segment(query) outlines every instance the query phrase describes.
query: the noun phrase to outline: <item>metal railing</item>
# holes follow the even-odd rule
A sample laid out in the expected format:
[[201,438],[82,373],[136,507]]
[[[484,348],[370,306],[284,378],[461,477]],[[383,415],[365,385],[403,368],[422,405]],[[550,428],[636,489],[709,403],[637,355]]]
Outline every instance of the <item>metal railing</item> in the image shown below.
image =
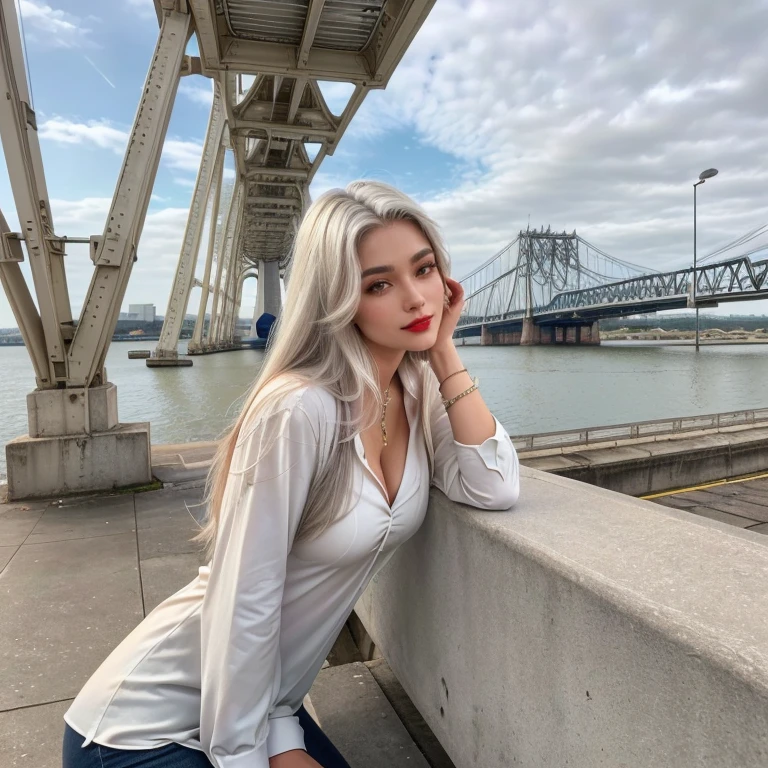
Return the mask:
[[589,445],[614,441],[656,437],[703,430],[717,430],[728,427],[768,424],[768,408],[649,421],[536,434],[512,436],[513,443],[518,451],[528,451],[561,448],[577,445]]

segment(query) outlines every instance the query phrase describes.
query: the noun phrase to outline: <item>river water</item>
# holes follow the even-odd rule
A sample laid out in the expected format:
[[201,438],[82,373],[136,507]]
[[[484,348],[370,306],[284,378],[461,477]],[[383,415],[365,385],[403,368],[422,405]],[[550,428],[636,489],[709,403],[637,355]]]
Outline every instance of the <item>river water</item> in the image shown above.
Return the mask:
[[[692,347],[663,345],[643,346],[630,342],[615,342],[596,347],[459,347],[460,355],[472,374],[478,376],[485,401],[510,434],[515,435],[747,409],[768,407],[768,345],[704,346],[698,355]],[[192,368],[148,369],[143,360],[127,360],[128,350],[153,347],[146,342],[112,343],[107,358],[108,378],[117,385],[120,421],[150,421],[152,443],[197,441],[215,438],[238,413],[240,399],[259,370],[264,353],[255,349],[196,357]],[[33,372],[25,347],[0,347],[0,449],[11,439],[27,432],[25,396],[34,388]],[[5,454],[0,450],[0,483],[5,479]]]

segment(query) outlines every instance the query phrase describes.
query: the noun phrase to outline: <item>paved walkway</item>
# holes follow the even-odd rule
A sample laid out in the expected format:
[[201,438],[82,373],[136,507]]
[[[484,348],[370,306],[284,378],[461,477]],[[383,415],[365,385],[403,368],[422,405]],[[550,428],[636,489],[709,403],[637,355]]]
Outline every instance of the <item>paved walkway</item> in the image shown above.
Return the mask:
[[694,489],[678,491],[655,497],[649,497],[653,502],[679,509],[759,533],[768,534],[768,477],[757,479],[731,481],[719,484],[705,485]]
[[[188,540],[198,529],[196,518],[202,517],[202,487],[176,488],[144,493],[0,505],[0,688],[0,768],[59,768],[63,715],[81,686],[117,644],[160,602],[192,580],[202,562],[198,547]],[[321,724],[345,754],[353,768],[404,765],[427,768],[428,764],[412,739],[412,723],[403,724],[389,702],[400,712],[396,695],[382,693],[374,664],[331,658],[332,665],[321,672],[310,694]]]

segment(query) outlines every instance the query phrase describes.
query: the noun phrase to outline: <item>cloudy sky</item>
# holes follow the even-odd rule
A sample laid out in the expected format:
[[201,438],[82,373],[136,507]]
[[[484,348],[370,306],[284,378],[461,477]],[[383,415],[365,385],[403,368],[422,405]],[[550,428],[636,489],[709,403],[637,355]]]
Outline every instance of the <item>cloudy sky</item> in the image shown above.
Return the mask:
[[[505,245],[528,223],[573,231],[612,255],[662,271],[688,265],[692,258],[692,183],[703,168],[717,167],[721,175],[699,188],[699,256],[768,222],[768,110],[764,96],[768,73],[763,37],[768,24],[766,0],[627,0],[621,3],[581,0],[439,0],[385,91],[371,94],[333,156],[325,161],[312,189],[313,195],[358,178],[376,178],[396,184],[422,202],[442,227],[452,254],[454,275],[460,277]],[[23,15],[34,102],[57,233],[79,237],[101,233],[157,32],[152,0],[104,4],[86,0],[18,0]],[[178,253],[207,120],[211,89],[206,79],[184,78],[173,113],[150,209],[125,303],[153,303],[164,313]],[[67,266],[73,306],[79,309],[93,268],[84,249],[69,248]],[[19,225],[4,162],[0,169],[0,206],[13,229]],[[724,304],[717,312],[768,314],[768,303]],[[15,325],[7,300],[0,291],[0,327]]]

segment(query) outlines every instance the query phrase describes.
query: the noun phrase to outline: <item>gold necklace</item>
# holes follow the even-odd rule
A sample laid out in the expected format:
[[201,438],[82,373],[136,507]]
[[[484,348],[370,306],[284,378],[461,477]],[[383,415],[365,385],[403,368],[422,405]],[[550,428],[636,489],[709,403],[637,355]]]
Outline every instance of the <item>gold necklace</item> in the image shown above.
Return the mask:
[[389,390],[389,386],[385,389],[383,406],[382,410],[381,427],[383,442],[384,447],[388,446],[387,437],[386,425],[385,422],[387,405],[388,405],[390,401]]

